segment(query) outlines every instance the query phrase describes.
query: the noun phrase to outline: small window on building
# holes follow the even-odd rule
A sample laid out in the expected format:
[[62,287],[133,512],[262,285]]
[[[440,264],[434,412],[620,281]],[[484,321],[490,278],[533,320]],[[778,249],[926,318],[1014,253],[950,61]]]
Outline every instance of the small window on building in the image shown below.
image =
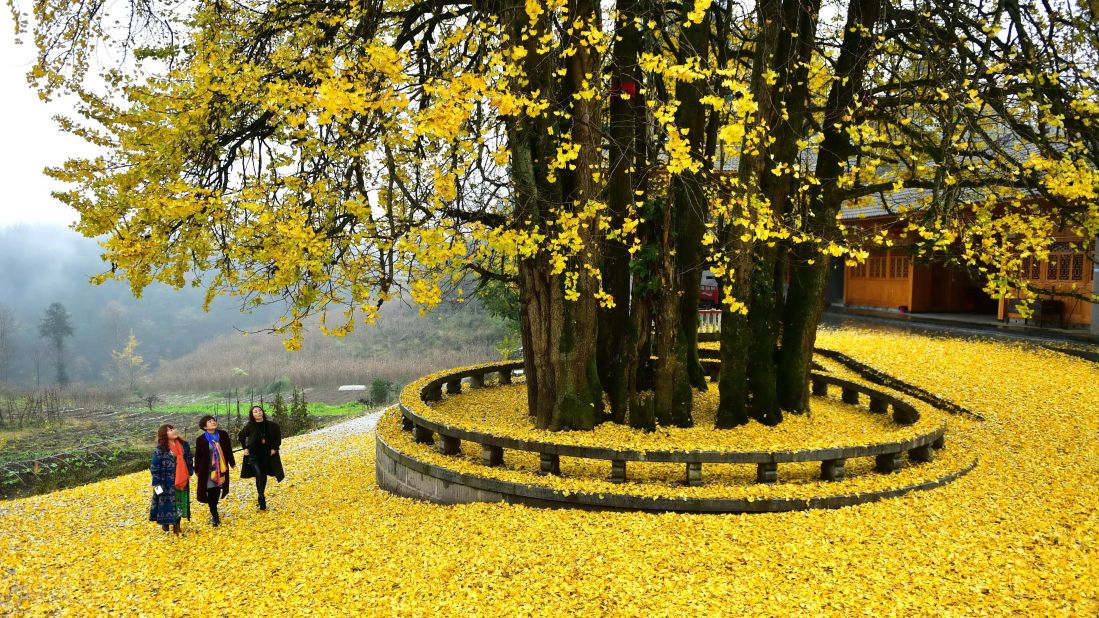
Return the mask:
[[907,278],[908,274],[908,260],[906,256],[892,256],[889,260],[889,278]]
[[1072,254],[1071,276],[1071,280],[1076,281],[1082,281],[1084,277],[1083,276],[1084,254],[1080,253]]
[[884,253],[873,254],[868,260],[869,266],[869,277],[882,279],[887,277],[887,271],[888,267],[887,262],[888,259]]
[[1081,253],[1059,253],[1057,254],[1050,254],[1050,258],[1047,266],[1047,280],[1052,281],[1083,281],[1083,271],[1084,255]]

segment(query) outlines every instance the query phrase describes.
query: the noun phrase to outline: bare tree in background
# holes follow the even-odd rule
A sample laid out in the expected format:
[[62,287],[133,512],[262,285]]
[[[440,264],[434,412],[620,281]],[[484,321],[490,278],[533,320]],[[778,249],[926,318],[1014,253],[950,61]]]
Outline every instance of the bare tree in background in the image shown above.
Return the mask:
[[106,329],[106,332],[110,334],[112,350],[120,350],[127,345],[127,331],[132,337],[132,328],[128,327],[128,314],[126,309],[120,302],[112,300],[104,306],[99,315]]
[[10,365],[15,356],[16,346],[15,336],[17,325],[13,312],[8,306],[0,304],[0,384],[6,383]]

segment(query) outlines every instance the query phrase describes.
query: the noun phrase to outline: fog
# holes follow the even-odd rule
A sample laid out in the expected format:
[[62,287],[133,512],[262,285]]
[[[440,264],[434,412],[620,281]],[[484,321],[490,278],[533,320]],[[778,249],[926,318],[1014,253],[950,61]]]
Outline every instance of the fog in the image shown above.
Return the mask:
[[122,350],[131,331],[140,342],[137,352],[144,357],[146,367],[153,368],[163,359],[177,358],[190,352],[205,340],[239,329],[254,330],[272,324],[277,317],[278,308],[261,308],[250,314],[240,314],[240,305],[232,299],[217,299],[207,314],[202,311],[204,290],[190,288],[178,291],[160,284],[150,285],[139,300],[133,297],[126,283],[110,281],[98,286],[89,283],[90,276],[106,271],[97,243],[65,227],[43,224],[0,227],[0,305],[8,307],[15,320],[12,354],[0,377],[0,381],[25,386],[53,384],[54,376],[53,356],[37,328],[47,307],[56,301],[66,306],[75,334],[66,341],[68,375],[73,382],[99,383],[111,362],[111,350]]

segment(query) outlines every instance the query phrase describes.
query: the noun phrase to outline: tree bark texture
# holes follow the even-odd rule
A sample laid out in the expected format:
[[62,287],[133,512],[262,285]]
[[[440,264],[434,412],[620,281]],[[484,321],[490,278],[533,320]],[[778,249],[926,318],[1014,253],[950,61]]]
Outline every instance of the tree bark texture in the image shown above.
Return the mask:
[[[633,202],[645,199],[637,195],[646,162],[642,161],[639,139],[644,137],[644,111],[640,86],[642,79],[638,58],[642,48],[641,36],[634,19],[640,17],[640,2],[636,0],[617,0],[616,7],[618,14],[625,16],[613,45],[612,72],[612,93],[609,108],[609,174],[607,190],[607,204],[612,229],[621,230]],[[615,423],[625,423],[636,380],[627,375],[632,365],[636,371],[636,359],[629,349],[637,346],[638,333],[631,318],[631,311],[638,311],[631,304],[631,287],[630,254],[624,237],[605,239],[601,272],[604,291],[612,295],[615,301],[615,307],[599,309],[598,362],[600,379],[609,404],[609,418]]]
[[[862,92],[865,75],[875,42],[871,33],[883,14],[880,0],[854,0],[849,4],[842,45],[836,66],[836,77],[830,90],[824,115],[823,132],[824,137],[817,156],[816,176],[820,183],[810,193],[806,227],[817,238],[827,240],[839,237],[836,219],[844,198],[837,182],[854,148],[842,122]],[[780,404],[783,409],[798,412],[808,411],[809,406],[808,380],[816,334],[824,303],[824,290],[828,276],[830,260],[828,254],[819,252],[806,245],[791,251],[790,285],[783,318],[783,329],[778,371]]]
[[[548,256],[542,254],[519,262],[520,299],[529,410],[537,427],[555,430],[593,428],[601,410],[602,400],[596,365],[596,301],[597,281],[576,264],[569,264],[582,272],[575,285],[580,297],[573,302],[565,298],[565,273],[554,273]],[[554,159],[556,143],[550,138],[548,114],[507,118],[508,139],[512,153],[511,178],[514,189],[516,221],[550,231],[554,222],[553,207],[583,208],[595,195],[591,172],[600,155],[598,130],[599,102],[576,100],[571,96],[580,90],[586,74],[594,72],[598,63],[593,51],[572,41],[578,51],[566,60],[566,72],[560,83],[554,83],[554,64],[538,54],[536,38],[521,36],[529,19],[522,5],[513,2],[502,7],[502,19],[513,39],[525,45],[526,87],[545,93],[557,93],[558,100],[570,103],[572,109],[571,122],[572,141],[581,146],[575,174],[562,174],[557,184],[547,181],[547,164]],[[583,254],[574,260],[600,261],[600,249],[594,225],[582,230]],[[593,19],[596,6],[589,1],[571,4],[571,16]],[[543,13],[542,30],[550,26]]]

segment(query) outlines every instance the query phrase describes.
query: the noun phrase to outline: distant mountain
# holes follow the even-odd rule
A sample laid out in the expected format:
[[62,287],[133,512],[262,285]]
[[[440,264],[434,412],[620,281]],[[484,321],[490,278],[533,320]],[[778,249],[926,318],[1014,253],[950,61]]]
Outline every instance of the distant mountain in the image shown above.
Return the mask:
[[202,311],[204,289],[175,290],[160,284],[149,285],[141,299],[135,299],[126,284],[112,281],[96,287],[88,281],[90,277],[106,270],[97,243],[65,227],[44,225],[23,225],[0,228],[0,304],[9,307],[17,322],[16,353],[6,376],[0,376],[8,381],[33,386],[39,376],[43,384],[51,383],[54,376],[51,357],[41,350],[44,341],[38,336],[38,325],[45,310],[53,302],[61,302],[71,315],[75,334],[68,342],[70,349],[69,374],[73,380],[91,383],[100,381],[111,359],[111,349],[122,349],[131,330],[140,342],[138,350],[149,367],[155,367],[160,360],[181,357],[196,349],[202,342],[238,329],[253,330],[272,324],[280,313],[278,307],[265,307],[244,315],[233,299],[217,299],[207,314]]

